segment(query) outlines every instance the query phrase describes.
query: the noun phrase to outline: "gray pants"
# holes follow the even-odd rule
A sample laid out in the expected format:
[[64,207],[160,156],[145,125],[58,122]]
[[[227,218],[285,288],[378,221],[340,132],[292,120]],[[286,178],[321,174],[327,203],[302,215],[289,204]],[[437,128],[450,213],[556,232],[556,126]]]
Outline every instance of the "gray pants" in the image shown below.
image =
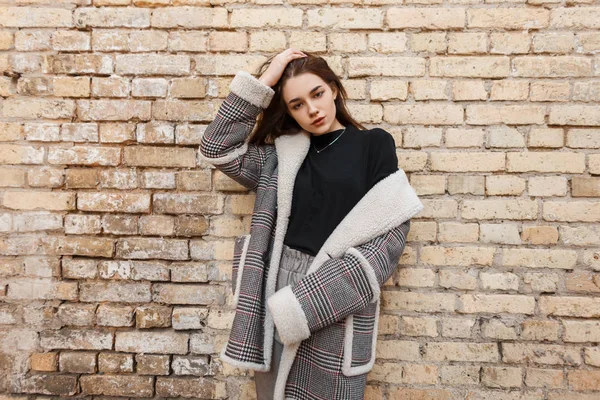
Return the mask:
[[[294,285],[305,276],[308,269],[314,258],[315,257],[284,245],[277,280],[276,291],[288,285]],[[269,372],[264,372],[254,371],[257,400],[273,400],[274,389],[279,368],[280,360],[283,350],[283,345],[276,330],[275,330],[271,368]]]

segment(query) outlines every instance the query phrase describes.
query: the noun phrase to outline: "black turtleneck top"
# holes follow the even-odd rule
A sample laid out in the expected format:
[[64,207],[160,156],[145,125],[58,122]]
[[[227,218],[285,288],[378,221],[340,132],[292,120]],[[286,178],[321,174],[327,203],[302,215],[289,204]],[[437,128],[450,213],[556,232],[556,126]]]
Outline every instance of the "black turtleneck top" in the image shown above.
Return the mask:
[[[360,130],[349,124],[344,132],[343,128],[320,135],[311,137],[311,145],[307,155],[297,174],[294,186],[290,218],[284,242],[287,246],[315,256],[334,229],[366,193],[380,180],[399,169],[395,148],[395,142],[391,134],[380,128],[368,130]],[[322,151],[318,154],[315,148]]]

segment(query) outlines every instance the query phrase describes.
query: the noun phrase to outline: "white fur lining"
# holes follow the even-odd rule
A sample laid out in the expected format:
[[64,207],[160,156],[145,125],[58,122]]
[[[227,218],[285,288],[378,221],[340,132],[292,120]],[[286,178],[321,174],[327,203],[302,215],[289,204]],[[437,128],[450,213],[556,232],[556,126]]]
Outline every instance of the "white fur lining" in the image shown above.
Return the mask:
[[352,367],[351,365],[352,359],[353,329],[353,315],[346,317],[344,344],[344,350],[342,366],[342,373],[347,376],[355,376],[369,372],[373,368],[376,358],[377,331],[380,308],[380,301],[378,297],[376,301],[376,309],[371,347],[371,358],[369,362],[365,364]]
[[379,299],[380,295],[380,286],[374,271],[370,264],[362,254],[356,248],[352,247],[353,248],[348,249],[346,253],[353,255],[358,258],[360,264],[365,272],[373,293],[373,297],[371,298],[370,303],[374,303]]
[[217,165],[225,164],[232,161],[246,153],[248,149],[248,145],[245,141],[241,147],[237,148],[230,152],[220,157],[210,158],[205,156],[200,152],[198,152],[198,157],[202,160],[210,164]]
[[259,81],[256,77],[245,71],[241,70],[236,73],[229,86],[229,89],[234,93],[240,97],[254,105],[263,109],[268,107],[275,93],[273,89]]
[[307,339],[311,335],[306,316],[298,300],[294,294],[290,285],[280,289],[267,300],[270,311],[282,342],[288,345]]
[[241,284],[244,265],[250,240],[250,234],[248,234],[243,236],[244,243],[240,257],[238,268],[236,283],[236,289],[234,293],[233,304],[234,307],[237,306],[239,298]]

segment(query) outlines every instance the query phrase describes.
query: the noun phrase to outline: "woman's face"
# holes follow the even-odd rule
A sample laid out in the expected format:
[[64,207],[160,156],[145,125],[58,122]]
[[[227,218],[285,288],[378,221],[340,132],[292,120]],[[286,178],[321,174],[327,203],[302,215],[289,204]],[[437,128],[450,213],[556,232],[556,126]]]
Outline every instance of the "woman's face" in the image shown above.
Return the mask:
[[[288,112],[303,129],[315,135],[323,134],[344,127],[336,120],[336,106],[334,101],[337,96],[337,91],[332,89],[329,85],[318,76],[311,73],[305,73],[286,80],[282,93]],[[320,122],[318,125],[313,124],[315,121]]]

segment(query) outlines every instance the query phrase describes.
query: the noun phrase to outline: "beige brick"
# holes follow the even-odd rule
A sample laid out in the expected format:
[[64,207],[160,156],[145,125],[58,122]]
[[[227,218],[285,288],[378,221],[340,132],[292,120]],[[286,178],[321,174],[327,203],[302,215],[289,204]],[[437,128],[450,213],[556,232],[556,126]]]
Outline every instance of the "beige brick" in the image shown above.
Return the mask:
[[430,58],[430,76],[456,77],[483,78],[487,77],[492,78],[505,77],[510,75],[510,62],[508,57],[503,57],[499,56],[495,57],[491,56],[486,57],[465,56],[461,57],[434,57]]
[[526,273],[523,278],[523,282],[533,291],[546,292],[555,292],[557,289],[559,279],[557,274],[541,273]]
[[515,291],[519,289],[519,276],[515,274],[511,273],[495,273],[481,272],[480,276],[481,284],[482,288],[488,290],[515,290]]
[[202,121],[213,118],[213,114],[214,110],[212,105],[204,101],[195,101],[189,100],[185,101],[181,100],[157,100],[154,102],[153,115],[154,119],[170,121]]
[[480,226],[480,235],[479,240],[484,243],[514,244],[521,244],[521,240],[519,234],[518,226],[511,224],[488,224],[482,223]]
[[304,49],[304,51],[325,52],[326,50],[326,34],[319,32],[315,32],[291,31],[288,41],[288,46],[294,48],[300,49]]
[[419,213],[417,215],[418,218],[455,218],[457,215],[457,207],[458,205],[456,200],[443,200],[425,199],[420,200],[424,204],[424,209]]
[[153,301],[169,304],[213,305],[224,304],[224,287],[215,285],[197,284],[155,284],[153,287]]
[[569,129],[567,133],[567,146],[573,148],[600,148],[600,129]]
[[524,314],[533,314],[535,307],[535,298],[523,295],[499,294],[492,294],[488,295],[480,294],[467,294],[459,296],[459,301],[458,311],[464,313],[501,313]]
[[533,147],[549,147],[558,148],[564,146],[564,132],[562,129],[546,128],[532,128],[529,134],[529,139],[528,146]]
[[140,354],[136,354],[135,358],[136,362],[136,372],[141,375],[169,375],[169,355],[158,355]]
[[143,30],[141,31],[131,31],[129,34],[129,50],[132,52],[146,52],[166,50],[167,49],[168,33],[161,31],[153,31]]
[[120,8],[103,7],[101,8],[80,8],[76,9],[73,17],[77,27],[81,28],[92,27],[112,28],[115,27],[138,28],[145,28],[150,26],[150,9],[138,8]]
[[161,147],[139,146],[133,147],[126,147],[124,151],[124,160],[126,165],[135,166],[177,167],[195,167],[195,154],[194,149],[188,148],[175,148]]
[[494,148],[525,147],[525,139],[523,138],[523,134],[516,129],[505,126],[493,126],[488,128],[488,133],[486,142],[485,147],[490,148]]
[[441,242],[477,242],[479,235],[479,225],[475,223],[444,222],[439,224],[439,231],[438,240]]
[[45,119],[61,119],[65,118],[70,119],[74,115],[75,105],[72,100],[61,100],[29,99],[25,100],[21,99],[12,99],[8,98],[3,100],[2,116],[9,118],[25,119],[23,120],[44,118]]
[[59,364],[60,371],[64,373],[96,373],[96,354],[88,352],[76,352],[64,351],[60,353]]
[[106,78],[94,77],[92,80],[92,93],[94,97],[106,97],[119,98],[128,97],[130,92],[130,83],[129,79],[122,77],[110,77]]
[[22,192],[6,191],[3,196],[2,203],[3,206],[10,209],[21,210],[47,210],[51,211],[66,210],[71,210],[75,208],[75,193],[59,192],[38,192],[32,191]]
[[153,202],[154,212],[170,214],[202,214],[206,213],[211,214],[220,214],[223,209],[224,202],[222,197],[209,194],[176,194],[158,193],[154,195]]
[[32,371],[53,372],[57,371],[57,365],[58,353],[54,352],[50,352],[46,353],[31,353],[30,363]]
[[108,373],[124,373],[133,372],[133,354],[105,353],[100,353],[98,356],[98,368],[99,372]]
[[420,359],[419,350],[419,345],[416,341],[383,340],[378,343],[377,350],[377,358],[386,359],[394,359],[414,361]]
[[[322,8],[320,9],[311,9],[307,11],[308,23],[308,28],[321,27],[319,28],[350,29],[380,29],[383,25],[383,15],[381,10],[374,8],[363,9],[345,8]],[[246,22],[243,26],[262,27],[265,23],[268,26],[276,26],[271,19],[266,17],[266,13],[260,13],[260,14],[244,16],[239,15],[239,18],[246,21],[252,18],[256,19],[252,23]],[[284,22],[279,22],[278,26],[300,26],[302,22],[302,10],[297,9],[298,13],[282,15],[278,18]],[[273,18],[282,12],[279,10],[271,14]],[[240,10],[240,14],[247,14]],[[287,17],[284,20],[281,16]],[[241,25],[234,24],[236,27]],[[232,17],[236,15],[235,12]]]
[[121,327],[130,327],[134,325],[133,314],[134,316],[135,307],[121,304],[112,304],[102,304],[98,306],[96,313],[96,323],[98,326]]
[[183,260],[188,259],[188,245],[186,240],[170,239],[144,238],[127,238],[117,240],[116,256],[120,258],[135,259],[150,259],[155,258],[169,260]]
[[403,147],[406,148],[437,147],[439,147],[441,143],[442,137],[442,128],[407,128],[403,136]]
[[452,247],[429,246],[421,248],[421,262],[433,265],[444,265],[469,266],[474,264],[479,265],[491,265],[495,251],[495,248],[491,247]]
[[480,175],[449,175],[448,178],[448,194],[470,194],[483,195],[485,188],[485,177]]
[[487,42],[488,41],[486,32],[450,32],[448,35],[448,53],[453,54],[463,54],[482,53],[486,53],[488,45]]
[[507,175],[490,175],[486,177],[486,193],[488,196],[499,195],[512,195],[519,196],[525,191],[526,181],[525,179],[517,176]]
[[485,132],[483,128],[466,129],[460,128],[448,128],[446,131],[445,141],[446,147],[452,148],[457,147],[461,148],[474,147],[481,147],[484,143]]
[[545,315],[570,316],[592,318],[597,318],[600,314],[600,298],[572,297],[563,297],[541,296],[539,302],[540,312]]
[[108,375],[88,375],[80,378],[80,382],[82,394],[86,395],[127,396],[139,396],[148,397],[153,395],[153,378],[131,375]]
[[28,175],[28,184],[32,187],[51,187],[55,188],[62,187],[64,182],[64,168],[40,167],[33,167],[29,168]]
[[151,115],[150,102],[139,100],[78,100],[77,112],[82,121],[98,120],[117,121],[122,120],[126,121],[132,119],[149,120]]
[[446,32],[423,32],[421,33],[414,33],[410,36],[409,45],[410,49],[414,52],[418,53],[419,52],[442,53],[446,50],[447,46],[446,41]]
[[565,196],[567,193],[567,179],[564,177],[531,177],[528,181],[528,191],[529,195],[534,196]]
[[168,88],[168,80],[161,78],[136,78],[132,80],[132,89],[131,94],[135,97],[166,97]]
[[[151,24],[153,27],[164,28],[226,28],[228,24],[227,21],[227,10],[223,8],[215,8],[185,7],[167,8],[157,8],[152,14]],[[257,18],[258,13],[253,13],[254,18]],[[267,14],[273,15],[273,13],[264,12]],[[251,19],[249,15],[248,19]],[[279,13],[274,13],[280,15]]]
[[38,31],[22,30],[15,32],[15,38],[14,36],[15,44],[15,49],[21,51],[38,51],[49,50],[51,47],[51,33],[46,31]]
[[406,287],[433,287],[435,284],[435,274],[432,270],[428,269],[408,268],[403,268],[397,272],[397,286]]
[[206,83],[205,79],[201,78],[176,78],[171,81],[170,96],[174,98],[202,98],[206,97]]
[[441,400],[451,398],[451,392],[445,389],[421,389],[402,387],[398,387],[390,390],[388,397],[391,400],[398,400],[410,398],[419,398],[435,400]]
[[42,28],[61,27],[73,27],[71,11],[69,9],[41,7],[2,7],[0,10],[0,26],[17,28],[34,27]]
[[[75,375],[67,376],[69,375],[62,376],[55,374],[32,374],[22,379],[19,383],[19,389],[20,393],[42,393],[50,395],[67,396],[71,396],[75,394],[77,390],[77,379]],[[28,398],[25,396],[16,397],[22,400]],[[2,396],[8,399],[14,397]]]
[[562,56],[522,56],[513,59],[513,76],[520,77],[584,77],[592,75],[591,60],[584,57]]
[[443,384],[455,386],[456,385],[474,385],[478,384],[479,380],[479,375],[480,368],[479,366],[463,365],[451,365],[447,366],[441,366],[441,381]]
[[502,264],[505,266],[518,266],[530,268],[549,268],[572,269],[575,267],[577,260],[577,253],[572,250],[559,250],[537,249],[507,249],[502,249],[501,255],[502,257]]
[[471,336],[472,330],[475,325],[475,318],[443,318],[441,322],[442,322],[442,336],[447,337],[454,337],[467,338]]
[[105,143],[120,143],[130,141],[134,141],[135,139],[136,123],[105,123],[99,125],[100,142]]
[[579,271],[568,275],[565,281],[565,286],[568,291],[586,293],[600,293],[600,280],[599,282],[598,277],[591,272],[583,271]]
[[495,101],[522,100],[526,100],[529,94],[529,81],[511,80],[492,81],[490,99]]
[[368,45],[369,51],[373,51],[379,54],[382,53],[400,53],[406,51],[408,39],[406,33],[400,32],[386,32],[384,33],[372,33],[368,34]]
[[477,289],[477,279],[474,275],[473,271],[449,270],[445,269],[439,271],[439,283],[441,287],[446,288],[469,290],[473,290]]
[[156,395],[163,397],[175,397],[198,398],[216,398],[218,386],[214,382],[202,377],[195,378],[179,377],[158,377],[156,383]]
[[386,14],[386,21],[389,27],[393,29],[408,28],[419,28],[431,30],[442,30],[452,28],[463,28],[465,25],[465,10],[461,8],[454,8],[433,7],[429,8],[390,8]]
[[189,56],[185,55],[171,55],[149,54],[140,55],[130,54],[116,55],[116,66],[115,71],[120,74],[129,75],[127,74],[144,75],[185,75],[189,74],[191,65]]
[[408,82],[395,79],[391,80],[372,80],[370,88],[370,95],[372,100],[389,100],[391,99],[406,100],[408,95]]
[[59,51],[89,51],[91,48],[91,37],[89,32],[60,30],[52,33],[52,49]]
[[600,373],[597,371],[585,371],[587,370],[575,371],[572,370],[568,372],[568,378],[569,384],[574,390],[581,391],[585,390],[598,391],[600,390]]
[[14,168],[0,168],[0,187],[21,187],[25,186],[25,170],[18,169]]
[[573,32],[547,32],[545,33],[538,33],[533,36],[533,51],[536,53],[568,53],[573,52],[575,36]]
[[423,79],[421,80],[415,80],[410,82],[410,90],[415,100],[444,100],[448,98],[447,90],[448,82],[444,80],[438,79]]
[[570,86],[569,82],[546,82],[541,81],[537,82],[532,82],[531,85],[530,97],[531,101],[541,101],[564,102],[569,100],[570,92]]
[[452,96],[455,101],[480,100],[487,100],[487,91],[484,85],[484,82],[480,80],[461,80],[452,82]]
[[469,219],[537,219],[538,207],[536,200],[518,199],[512,200],[464,200],[461,209],[462,218]]
[[364,52],[367,48],[367,39],[365,34],[357,33],[331,33],[329,36],[329,45],[331,50],[335,51],[339,51],[343,50],[349,53],[355,53]]
[[531,340],[542,341],[546,340],[550,341],[554,341],[558,340],[558,335],[559,323],[556,321],[547,321],[531,320],[523,321],[521,331],[521,338],[525,340]]
[[423,58],[411,57],[396,57],[348,57],[348,77],[358,77],[375,75],[376,76],[423,76],[425,73],[425,61]]
[[411,292],[389,291],[382,291],[382,307],[389,310],[402,310],[409,311],[432,312],[446,311],[450,312],[455,310],[454,304],[457,297],[454,294],[446,293],[425,293]]
[[550,11],[545,9],[527,8],[492,8],[488,9],[467,9],[467,26],[470,28],[498,28],[510,30],[539,29],[547,27],[549,23]]
[[499,361],[499,353],[496,343],[471,343],[449,342],[427,342],[424,346],[424,350],[423,359],[431,361],[457,361],[480,362],[494,362]]
[[411,221],[411,227],[407,239],[409,241],[432,241],[436,240],[436,229],[437,225],[436,222],[430,221]]
[[585,154],[566,152],[509,152],[507,155],[507,170],[511,172],[527,172],[531,171],[538,172],[546,172],[581,173],[585,170]]
[[45,349],[59,349],[82,350],[97,350],[110,349],[112,345],[113,333],[95,331],[86,329],[63,329],[58,331],[48,330],[40,332],[40,346]]
[[525,54],[529,52],[531,44],[531,40],[529,34],[526,32],[492,32],[490,35],[490,40],[491,44],[490,51],[491,54]]
[[535,124],[543,124],[546,111],[545,107],[539,106],[517,105],[505,105],[501,106],[493,105],[467,105],[466,110],[466,122],[470,124],[477,125],[506,124],[516,125]]
[[169,31],[168,44],[169,50],[174,51],[186,51],[205,52],[208,48],[208,36],[206,32],[196,31]]
[[400,152],[397,151],[398,163],[399,168],[402,168],[405,172],[418,171],[422,171],[426,164],[427,163],[428,153],[424,152],[415,151],[409,152],[404,151]]
[[527,368],[525,382],[527,386],[531,387],[535,387],[555,389],[563,387],[564,374],[562,370],[552,369],[531,368]]
[[573,177],[571,181],[571,193],[573,197],[600,197],[600,178]]
[[[234,55],[198,55],[193,58],[196,64],[195,70],[197,74],[205,76],[210,75],[234,75],[241,69],[248,71],[255,70],[262,62],[266,61],[266,57],[260,56]],[[224,92],[225,96],[229,91],[224,81],[223,86],[219,91],[219,93]]]
[[156,305],[140,306],[136,308],[136,327],[140,329],[167,327],[171,327],[171,307]]
[[24,138],[24,134],[21,123],[16,122],[0,122],[0,142],[9,141],[14,141],[21,140]]
[[600,212],[600,203],[591,201],[559,202],[546,201],[543,206],[543,219],[549,221],[571,221],[592,222],[600,220],[598,216]]
[[92,73],[99,74],[109,74],[113,72],[113,60],[110,56],[98,54],[60,54],[49,56],[49,62],[52,68],[52,72],[59,74],[88,74]]
[[598,29],[600,26],[600,7],[585,7],[581,8],[577,7],[573,8],[564,8],[560,7],[551,10],[550,28],[561,28],[590,29]]
[[583,350],[585,351],[584,357],[585,361],[586,364],[594,366],[600,366],[600,349],[597,347],[587,347]]
[[534,245],[539,244],[553,244],[557,243],[558,239],[558,231],[556,227],[548,226],[531,226],[529,227],[523,227],[522,235],[521,236],[522,240]]
[[497,171],[504,170],[505,160],[505,154],[498,152],[491,153],[489,152],[473,152],[469,153],[465,152],[431,152],[431,165],[430,167],[432,171],[467,172],[472,171],[476,172],[491,171]]
[[410,182],[413,187],[418,195],[443,194],[445,193],[446,177],[442,175],[412,175]]
[[[429,317],[413,317],[405,316],[401,318],[400,325],[400,331],[402,335],[413,336],[421,336],[436,337],[438,336],[437,327],[437,319]],[[418,360],[418,355],[417,358],[413,358]],[[398,358],[396,357],[389,357],[392,358]],[[413,342],[407,342],[410,343],[415,343]],[[382,356],[384,358],[388,357]],[[396,331],[392,332],[395,333]],[[417,349],[418,352],[418,346]]]
[[[250,46],[249,44],[250,51],[259,51],[272,52],[277,51],[277,52],[285,50],[286,46],[286,38],[284,32],[271,31],[250,32]],[[247,48],[246,39],[241,39],[238,41],[240,45],[232,51],[243,51]]]
[[482,337],[487,338],[497,339],[504,340],[517,340],[516,323],[512,320],[493,318],[489,319],[483,319],[481,326],[481,333]]
[[588,155],[588,162],[589,170],[591,174],[600,174],[600,155],[597,155],[592,154]]
[[521,387],[522,373],[521,368],[511,367],[488,367],[484,366],[482,372],[482,384],[488,387],[496,388],[500,388]]
[[573,91],[572,100],[581,101],[591,102],[600,100],[600,82],[578,82],[574,84]]
[[507,363],[516,363],[529,362],[552,365],[581,365],[581,359],[579,348],[561,345],[539,344],[503,343],[503,361]]

